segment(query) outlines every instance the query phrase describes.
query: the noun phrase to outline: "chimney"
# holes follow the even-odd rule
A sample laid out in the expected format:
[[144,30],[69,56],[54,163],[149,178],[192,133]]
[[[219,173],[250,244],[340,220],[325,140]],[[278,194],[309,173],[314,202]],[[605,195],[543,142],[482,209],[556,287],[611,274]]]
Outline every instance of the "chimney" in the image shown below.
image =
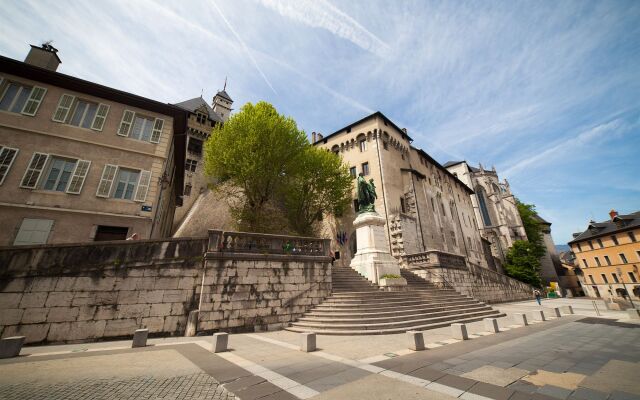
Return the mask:
[[613,222],[614,218],[618,216],[618,212],[616,210],[612,209],[609,213],[610,217]]
[[312,132],[312,144],[314,144],[317,140],[316,132]]
[[317,140],[318,142],[322,140],[323,140],[323,135],[321,133],[317,133]]
[[31,49],[25,59],[25,63],[53,71],[56,71],[61,61],[57,54],[58,50],[48,43],[44,43],[40,47],[31,45]]
[[407,128],[402,128],[402,131],[405,133],[403,134],[407,134]]

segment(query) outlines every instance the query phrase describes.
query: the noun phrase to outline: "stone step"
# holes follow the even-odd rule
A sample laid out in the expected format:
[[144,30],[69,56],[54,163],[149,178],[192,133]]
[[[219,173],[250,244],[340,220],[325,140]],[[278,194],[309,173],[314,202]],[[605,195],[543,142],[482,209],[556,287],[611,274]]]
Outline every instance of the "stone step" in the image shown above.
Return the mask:
[[481,302],[473,299],[469,299],[467,300],[453,301],[444,303],[440,302],[430,302],[420,301],[408,302],[404,304],[383,304],[373,303],[358,305],[342,305],[338,304],[334,305],[326,305],[323,303],[312,309],[312,311],[335,312],[373,312],[395,310],[405,310],[422,306],[428,306],[448,304],[449,305],[456,305],[477,304]]
[[438,295],[416,294],[408,296],[378,297],[367,297],[357,298],[355,297],[347,299],[339,298],[337,299],[332,296],[328,298],[324,303],[329,303],[333,304],[337,303],[348,304],[356,304],[369,303],[373,301],[383,303],[394,303],[406,301],[425,300],[451,300],[463,298],[464,299],[468,299],[468,297],[457,295]]
[[309,316],[320,317],[328,317],[365,318],[401,315],[409,315],[417,313],[423,313],[453,310],[469,307],[476,307],[485,304],[475,301],[471,301],[466,303],[456,304],[442,303],[430,305],[408,306],[401,308],[376,308],[369,311],[363,311],[363,309],[336,309],[322,310],[314,309],[307,313],[305,317]]
[[396,297],[415,296],[415,294],[438,295],[461,295],[452,290],[447,291],[433,290],[414,290],[394,292],[386,292],[378,290],[373,290],[365,292],[355,292],[353,293],[343,292],[330,296],[333,298],[347,299],[352,298],[375,297],[386,297],[384,298]]
[[445,316],[429,317],[408,321],[374,323],[368,324],[343,324],[324,321],[320,323],[302,322],[295,322],[291,324],[292,327],[305,328],[309,331],[320,332],[328,330],[343,331],[365,331],[378,330],[385,331],[396,330],[400,332],[408,330],[420,329],[423,327],[435,324],[445,324],[441,326],[449,325],[460,319],[470,319],[477,318],[478,320],[489,317],[495,317],[501,313],[493,309],[458,314],[454,316],[449,315]]
[[459,315],[490,310],[494,311],[488,306],[480,304],[473,307],[456,308],[439,311],[434,310],[418,311],[415,310],[408,314],[382,315],[374,317],[371,316],[365,317],[356,313],[348,317],[336,315],[324,316],[320,316],[310,313],[296,322],[339,323],[359,325],[364,325],[380,323],[402,322],[422,319],[426,317],[433,318],[443,316]]

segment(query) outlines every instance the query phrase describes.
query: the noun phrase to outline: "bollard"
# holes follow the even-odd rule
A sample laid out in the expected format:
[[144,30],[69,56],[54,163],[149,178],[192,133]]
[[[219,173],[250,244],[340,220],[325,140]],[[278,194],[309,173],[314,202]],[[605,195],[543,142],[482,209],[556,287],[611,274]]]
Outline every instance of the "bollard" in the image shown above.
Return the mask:
[[197,331],[197,327],[199,315],[199,311],[198,310],[194,310],[190,312],[189,311],[188,318],[185,333],[185,337],[192,337],[196,335]]
[[513,313],[514,319],[516,324],[519,324],[527,327],[528,323],[526,315],[527,314],[520,313],[515,313],[514,315]]
[[407,331],[407,335],[409,340],[409,349],[416,351],[426,350],[424,340],[422,333],[418,331]]
[[628,312],[629,319],[635,319],[633,320],[640,319],[640,310],[633,308],[631,309],[627,309],[627,314]]
[[453,337],[453,338],[461,340],[468,340],[468,336],[467,329],[465,324],[457,323],[453,323],[455,324],[451,324],[451,329]]
[[228,341],[228,333],[222,332],[217,332],[219,333],[214,333],[212,336],[212,346],[211,351],[215,353],[223,352],[227,351]]
[[554,309],[553,307],[553,312],[555,316],[555,317],[560,318],[561,316],[560,308],[556,307]]
[[148,329],[139,329],[134,332],[134,334],[132,344],[132,348],[141,347],[145,347],[146,345],[147,340],[149,331]]
[[538,310],[534,311],[534,318],[540,321],[544,321],[546,320],[545,315],[543,310]]
[[485,318],[484,321],[484,325],[486,330],[490,332],[496,333],[500,332],[497,319],[495,318]]
[[312,332],[304,332],[306,333],[301,333],[301,351],[306,352],[312,352],[316,350],[316,334]]
[[566,309],[568,313],[569,314],[574,314],[574,311],[571,305],[567,306],[566,305]]
[[4,338],[0,340],[0,359],[6,358],[10,358],[18,356],[20,352],[25,340],[25,336],[16,336],[14,337],[10,337]]

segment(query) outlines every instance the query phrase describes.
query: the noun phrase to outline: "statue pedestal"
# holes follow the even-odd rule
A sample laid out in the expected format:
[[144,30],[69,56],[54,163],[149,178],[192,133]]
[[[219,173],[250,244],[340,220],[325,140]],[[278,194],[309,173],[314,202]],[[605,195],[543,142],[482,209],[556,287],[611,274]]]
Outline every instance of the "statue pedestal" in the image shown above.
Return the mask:
[[[349,266],[375,284],[380,284],[380,278],[384,275],[396,275],[400,276],[400,269],[398,261],[388,252],[388,243],[384,232],[385,219],[376,212],[366,212],[358,215],[354,222],[354,227],[356,228],[357,246],[357,251]],[[406,286],[406,281],[401,278],[405,285],[399,285],[396,279],[394,286]]]

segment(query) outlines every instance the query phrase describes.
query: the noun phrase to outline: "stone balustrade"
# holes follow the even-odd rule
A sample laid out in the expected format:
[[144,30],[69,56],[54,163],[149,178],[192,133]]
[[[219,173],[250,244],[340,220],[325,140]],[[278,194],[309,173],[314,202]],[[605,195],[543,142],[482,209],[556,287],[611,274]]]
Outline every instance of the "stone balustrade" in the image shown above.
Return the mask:
[[306,237],[240,232],[234,232],[215,230],[209,230],[209,237],[208,252],[242,253],[273,254],[296,255],[319,256],[330,256],[330,239],[325,239]]
[[403,256],[403,263],[406,265],[417,265],[423,267],[434,267],[458,269],[467,269],[467,264],[464,257],[462,256],[445,252],[436,250],[429,250],[427,251]]

